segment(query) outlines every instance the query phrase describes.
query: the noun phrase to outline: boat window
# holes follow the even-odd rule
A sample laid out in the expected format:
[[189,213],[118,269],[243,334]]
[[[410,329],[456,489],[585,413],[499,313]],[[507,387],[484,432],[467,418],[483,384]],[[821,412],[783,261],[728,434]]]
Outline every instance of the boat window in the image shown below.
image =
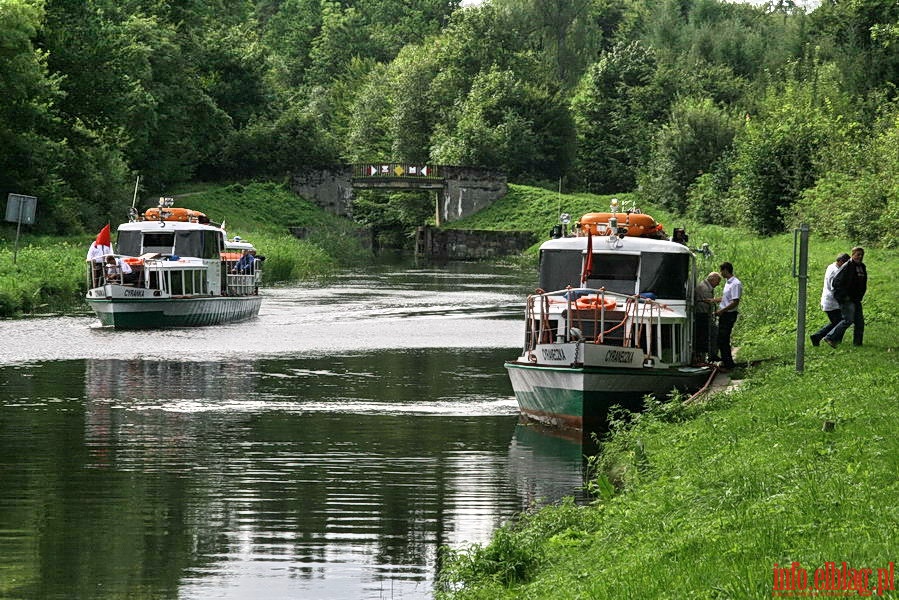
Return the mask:
[[116,247],[118,254],[129,256],[138,256],[142,254],[141,249],[141,231],[119,231],[118,233]]
[[205,294],[206,292],[205,280],[204,275],[204,271],[200,270],[193,270],[193,277],[194,283],[193,285],[194,293],[201,294]]
[[674,299],[685,299],[687,295],[687,286],[690,269],[690,255],[678,253],[643,253],[640,276],[640,292],[650,292],[655,294],[657,298]]
[[157,233],[143,232],[143,247],[141,252],[135,255],[146,253],[159,253],[165,255],[171,255],[174,243],[174,232],[161,232]]
[[563,290],[568,285],[579,285],[581,273],[582,253],[576,250],[545,250],[540,253],[539,280],[539,287],[547,291]]
[[170,271],[170,295],[182,295],[184,292],[183,279],[183,275],[184,271],[179,270],[175,271]]
[[587,287],[598,288],[602,287],[607,290],[627,294],[632,294],[636,293],[637,272],[640,261],[640,257],[636,255],[614,254],[603,253],[599,254],[594,253],[593,258],[592,272],[587,281]]
[[195,230],[189,231],[180,231],[176,232],[175,246],[175,254],[180,256],[206,258],[218,258],[221,248],[221,236],[214,230],[203,231]]

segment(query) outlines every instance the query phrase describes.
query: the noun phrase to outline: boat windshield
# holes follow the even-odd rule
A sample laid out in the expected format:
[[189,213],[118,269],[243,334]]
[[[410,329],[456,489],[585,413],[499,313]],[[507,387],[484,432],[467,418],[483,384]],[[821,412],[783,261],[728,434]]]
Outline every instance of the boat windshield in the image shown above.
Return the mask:
[[132,231],[119,231],[117,242],[117,249],[119,254],[130,256],[137,256],[147,253],[158,253],[162,255],[176,255],[186,257],[211,258],[219,258],[224,242],[220,232],[213,230],[192,230],[188,231],[154,231],[150,232]]
[[[592,273],[586,282],[587,286],[596,288],[603,287],[607,290],[627,294],[636,294],[636,284],[639,262],[639,255],[594,253]],[[578,250],[546,250],[541,253],[540,266],[540,287],[546,290],[558,290],[570,285],[575,287],[580,285],[582,263],[584,254]]]
[[569,285],[578,285],[580,280],[582,261],[582,255],[580,251],[568,250],[542,250],[540,254],[539,275],[539,287],[548,291],[560,290]]
[[[594,253],[592,271],[586,283],[587,287],[600,288],[624,294],[653,293],[657,298],[676,299],[686,299],[690,269],[690,255],[683,253],[657,253],[627,254]],[[547,291],[564,289],[568,285],[579,287],[584,253],[577,250],[545,250],[541,252],[539,286]],[[639,289],[637,289],[639,275]]]
[[221,235],[217,232],[213,230],[206,230],[202,231],[194,230],[188,231],[177,231],[175,237],[175,255],[204,258],[219,258],[221,250],[224,248],[224,242]]
[[648,292],[655,294],[656,298],[673,299],[687,299],[687,289],[690,270],[690,255],[683,253],[644,253],[641,258],[640,275],[640,293]]
[[[139,256],[145,252],[142,249],[142,232],[138,231],[125,231],[119,230],[117,240],[117,252],[122,255],[129,256]],[[165,250],[154,250],[152,251],[170,253],[172,245],[171,240],[171,236],[169,233],[169,240]]]

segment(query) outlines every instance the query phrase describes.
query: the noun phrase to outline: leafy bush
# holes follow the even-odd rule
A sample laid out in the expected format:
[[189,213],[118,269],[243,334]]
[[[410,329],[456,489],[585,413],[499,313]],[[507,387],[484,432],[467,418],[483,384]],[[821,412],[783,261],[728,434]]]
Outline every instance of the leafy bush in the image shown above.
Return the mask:
[[733,204],[727,194],[733,180],[732,151],[726,153],[711,167],[710,171],[699,176],[687,190],[687,214],[701,223],[710,223],[724,226],[735,225],[738,221],[738,210]]
[[723,110],[719,108],[709,99],[688,98],[675,103],[668,121],[654,136],[652,150],[646,170],[640,177],[640,191],[641,195],[679,214],[685,213],[687,208],[687,190],[694,181],[708,171],[731,146],[737,130],[736,121]]
[[833,150],[841,159],[838,163],[839,170],[830,170],[814,186],[803,193],[789,222],[795,225],[801,222],[811,223],[815,232],[828,236],[846,237],[860,243],[881,245],[885,247],[896,247],[899,243],[899,109],[894,109],[893,122],[882,134],[872,139],[866,139],[856,144],[847,143]]
[[18,249],[15,265],[13,261],[14,251],[10,248],[0,248],[0,317],[11,316],[21,313],[45,312],[70,308],[79,304],[86,289],[84,254],[88,245],[68,240],[60,242],[52,238],[33,238]]

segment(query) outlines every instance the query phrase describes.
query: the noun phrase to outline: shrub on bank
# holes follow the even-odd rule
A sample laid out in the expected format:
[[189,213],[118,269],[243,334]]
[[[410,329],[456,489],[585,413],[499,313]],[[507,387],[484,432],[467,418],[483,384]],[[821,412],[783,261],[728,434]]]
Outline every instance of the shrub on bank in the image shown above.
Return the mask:
[[0,247],[0,316],[8,316],[22,312],[50,312],[68,309],[80,303],[86,288],[84,261],[86,248],[71,240],[60,240],[53,238],[36,238],[20,245],[17,254],[13,247]]

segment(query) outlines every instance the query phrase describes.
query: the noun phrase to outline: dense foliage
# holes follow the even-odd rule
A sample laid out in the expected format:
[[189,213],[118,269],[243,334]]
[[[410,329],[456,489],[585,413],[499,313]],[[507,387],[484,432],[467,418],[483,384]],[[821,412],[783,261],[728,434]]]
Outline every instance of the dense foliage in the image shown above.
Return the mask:
[[[708,221],[745,224],[762,233],[778,233],[804,217],[825,231],[855,231],[859,242],[897,243],[881,233],[896,230],[898,159],[882,145],[899,135],[899,4],[877,0],[825,0],[809,13],[790,0],[755,5],[709,0],[490,0],[462,8],[458,0],[265,0],[178,2],[171,0],[0,0],[0,194],[23,193],[40,197],[37,232],[88,232],[129,204],[135,175],[141,175],[145,190],[155,192],[189,180],[281,179],[300,166],[383,160],[503,167],[513,181],[605,193],[635,191],[673,210],[686,211]],[[859,202],[877,211],[877,226],[858,226],[853,217]],[[393,222],[387,207],[382,225]]]

